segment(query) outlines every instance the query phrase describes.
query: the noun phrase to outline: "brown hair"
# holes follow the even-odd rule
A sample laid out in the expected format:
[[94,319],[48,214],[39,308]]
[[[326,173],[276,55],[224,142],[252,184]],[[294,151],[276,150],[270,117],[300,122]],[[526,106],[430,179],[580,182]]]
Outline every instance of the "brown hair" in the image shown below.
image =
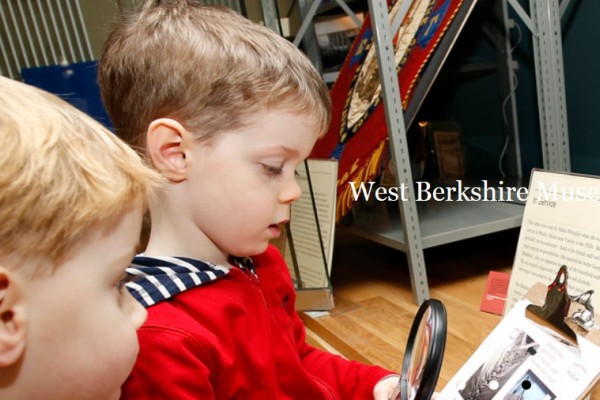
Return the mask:
[[178,120],[187,130],[196,133],[200,139],[210,139],[221,131],[239,128],[253,113],[274,107],[285,107],[290,111],[301,113],[310,117],[322,135],[329,125],[331,107],[328,90],[319,74],[305,55],[292,44],[269,29],[247,20],[230,9],[203,5],[191,0],[155,0],[145,2],[139,10],[122,13],[106,42],[99,66],[99,80],[103,99],[119,135],[135,147],[145,150],[145,133],[150,123],[157,118],[168,117]]

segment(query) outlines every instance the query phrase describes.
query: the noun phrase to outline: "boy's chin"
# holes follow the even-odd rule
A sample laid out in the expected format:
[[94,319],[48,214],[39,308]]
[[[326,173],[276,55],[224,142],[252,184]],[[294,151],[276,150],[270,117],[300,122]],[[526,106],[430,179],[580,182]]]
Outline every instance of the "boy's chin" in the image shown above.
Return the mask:
[[238,252],[230,254],[231,256],[236,257],[250,257],[257,256],[263,254],[267,249],[269,244],[268,240],[267,242],[243,249],[240,249]]
[[270,242],[267,242],[263,244],[265,245],[257,246],[257,247],[253,253],[255,253],[249,256],[256,256],[262,254],[267,250],[269,243]]

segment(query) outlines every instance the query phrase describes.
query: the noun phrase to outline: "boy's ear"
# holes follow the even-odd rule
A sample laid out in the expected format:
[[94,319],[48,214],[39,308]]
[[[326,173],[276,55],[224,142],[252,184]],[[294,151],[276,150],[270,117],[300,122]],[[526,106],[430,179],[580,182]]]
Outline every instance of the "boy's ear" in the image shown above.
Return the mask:
[[24,294],[16,273],[10,271],[0,265],[0,369],[15,363],[21,356],[25,348],[26,338],[26,319],[24,307]]
[[152,121],[147,132],[147,144],[149,156],[153,164],[158,171],[172,182],[180,182],[184,180],[186,176],[186,167],[187,167],[185,150],[183,145],[185,137],[189,135],[185,128],[177,121],[169,118],[162,118]]

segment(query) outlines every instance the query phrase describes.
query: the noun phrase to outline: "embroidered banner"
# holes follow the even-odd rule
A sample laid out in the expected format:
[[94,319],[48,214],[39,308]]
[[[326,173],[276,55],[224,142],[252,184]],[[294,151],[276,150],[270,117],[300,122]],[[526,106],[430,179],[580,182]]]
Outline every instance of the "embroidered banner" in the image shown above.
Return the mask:
[[[386,125],[384,109],[381,103],[381,89],[377,68],[377,60],[369,15],[367,15],[346,59],[338,77],[331,90],[333,106],[333,118],[327,134],[317,142],[310,157],[317,158],[334,158],[338,160],[338,182],[336,215],[338,220],[349,211],[354,200],[349,182],[353,182],[357,185],[372,179],[379,173],[382,155],[385,153],[388,134]],[[423,68],[464,0],[413,0],[411,5],[393,40],[395,58],[403,109],[410,103],[413,90]],[[403,1],[411,0],[388,0],[388,8],[392,22]]]

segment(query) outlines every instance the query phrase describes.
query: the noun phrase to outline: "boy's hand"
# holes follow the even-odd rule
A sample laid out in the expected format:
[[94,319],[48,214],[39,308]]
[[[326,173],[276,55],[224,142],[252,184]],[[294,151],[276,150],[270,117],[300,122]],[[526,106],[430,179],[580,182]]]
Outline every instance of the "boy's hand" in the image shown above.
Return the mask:
[[399,381],[400,375],[392,375],[382,379],[375,385],[373,393],[374,400],[397,400],[392,398],[397,387]]
[[[399,400],[399,393],[396,392],[400,376],[396,375],[392,375],[384,378],[377,383],[374,389],[373,396],[374,394],[374,400]],[[431,400],[435,400],[440,393],[436,392],[432,395]]]

